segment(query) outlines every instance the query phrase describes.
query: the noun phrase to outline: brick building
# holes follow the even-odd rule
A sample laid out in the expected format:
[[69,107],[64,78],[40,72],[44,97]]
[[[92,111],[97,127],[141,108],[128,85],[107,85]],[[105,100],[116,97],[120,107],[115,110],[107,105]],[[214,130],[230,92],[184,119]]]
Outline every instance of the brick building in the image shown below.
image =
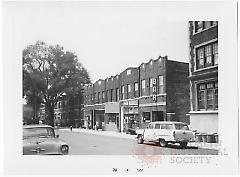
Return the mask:
[[[145,127],[147,123],[154,121],[163,121],[170,120],[188,122],[190,121],[186,115],[189,111],[189,90],[188,71],[189,67],[187,63],[168,60],[167,57],[160,57],[155,60],[151,59],[148,63],[143,63],[138,67],[130,67],[119,74],[106,79],[97,81],[92,85],[90,85],[85,88],[84,95],[85,100],[84,113],[85,121],[88,127],[92,128],[96,125],[104,130],[112,130],[125,131],[127,130]],[[95,100],[91,99],[91,95],[95,95]],[[91,120],[91,125],[88,124],[89,120]]]
[[218,132],[218,21],[190,21],[189,24],[190,53],[190,72],[189,76],[190,80],[190,102],[191,106],[190,117],[190,124],[192,128],[197,130],[201,132],[206,132],[213,133]]

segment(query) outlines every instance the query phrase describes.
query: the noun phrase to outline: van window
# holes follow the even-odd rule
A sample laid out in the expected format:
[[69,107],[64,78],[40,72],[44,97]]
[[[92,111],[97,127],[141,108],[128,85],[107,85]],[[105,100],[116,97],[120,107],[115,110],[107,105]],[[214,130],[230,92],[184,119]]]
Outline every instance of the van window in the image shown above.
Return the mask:
[[154,125],[153,124],[149,124],[148,128],[149,126],[149,129],[153,129]]
[[160,129],[160,124],[155,124],[155,129]]
[[170,124],[162,124],[161,127],[161,129],[173,129],[173,126]]
[[189,130],[189,127],[187,125],[183,124],[175,124],[175,128],[178,130]]

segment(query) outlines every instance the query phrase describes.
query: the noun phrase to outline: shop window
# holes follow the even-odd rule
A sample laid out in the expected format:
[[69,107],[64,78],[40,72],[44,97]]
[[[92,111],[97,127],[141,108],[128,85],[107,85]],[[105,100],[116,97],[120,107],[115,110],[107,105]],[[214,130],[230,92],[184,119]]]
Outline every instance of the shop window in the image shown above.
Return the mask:
[[105,92],[103,90],[102,95],[102,102],[105,102]]
[[143,122],[150,122],[150,112],[143,112]]

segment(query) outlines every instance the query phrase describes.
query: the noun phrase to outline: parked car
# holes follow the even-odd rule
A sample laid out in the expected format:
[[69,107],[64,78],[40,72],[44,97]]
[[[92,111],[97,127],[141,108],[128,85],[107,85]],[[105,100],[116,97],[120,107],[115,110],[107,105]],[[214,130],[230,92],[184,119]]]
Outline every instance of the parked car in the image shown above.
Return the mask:
[[158,144],[162,147],[166,147],[168,143],[179,143],[181,147],[186,147],[189,141],[194,141],[194,135],[192,131],[191,131],[186,123],[180,122],[160,121],[149,123],[146,129],[143,129],[137,130],[137,139],[139,144],[141,144],[144,142],[154,142]]
[[67,143],[60,139],[59,140],[59,135],[56,135],[55,132],[54,128],[48,125],[42,125],[38,124],[36,125],[23,125],[23,155],[48,155],[46,154],[53,155],[64,155],[68,154],[69,150],[69,147]]

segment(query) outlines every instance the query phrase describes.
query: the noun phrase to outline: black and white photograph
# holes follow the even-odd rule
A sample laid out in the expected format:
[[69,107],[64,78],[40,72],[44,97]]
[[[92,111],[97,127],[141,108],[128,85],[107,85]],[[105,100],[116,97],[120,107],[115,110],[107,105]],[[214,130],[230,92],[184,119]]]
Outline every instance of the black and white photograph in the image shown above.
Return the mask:
[[238,67],[237,56],[237,2],[179,1],[172,2],[162,1],[53,1],[2,1],[2,8],[2,91],[3,169],[5,175],[103,175],[108,174],[112,175],[225,174],[239,174],[239,135],[237,71]]

